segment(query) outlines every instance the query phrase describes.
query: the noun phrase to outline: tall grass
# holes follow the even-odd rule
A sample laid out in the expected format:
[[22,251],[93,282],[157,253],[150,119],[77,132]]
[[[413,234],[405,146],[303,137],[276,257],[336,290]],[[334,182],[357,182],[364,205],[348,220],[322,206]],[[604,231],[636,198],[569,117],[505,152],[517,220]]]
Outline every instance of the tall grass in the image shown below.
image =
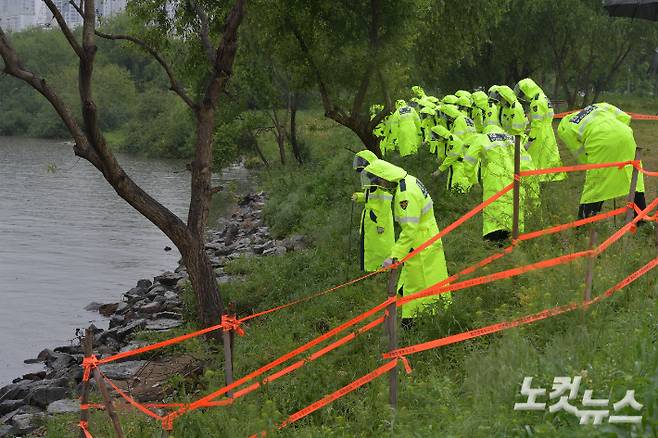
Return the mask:
[[[377,380],[278,433],[274,426],[293,412],[352,381],[383,363],[381,355],[388,344],[380,327],[295,372],[237,401],[231,406],[194,412],[176,421],[175,437],[246,436],[267,429],[271,435],[298,437],[445,436],[467,437],[512,436],[656,436],[658,425],[658,344],[656,272],[652,272],[610,299],[584,312],[578,311],[519,328],[410,356],[413,373],[401,376],[399,407],[395,415],[389,410],[386,378]],[[358,139],[311,111],[300,114],[301,134],[309,148],[309,162],[303,166],[276,166],[261,175],[261,186],[269,195],[264,216],[277,237],[301,232],[309,237],[310,249],[275,257],[237,259],[226,269],[240,278],[223,289],[227,300],[236,302],[241,315],[282,304],[357,275],[357,211],[350,230],[350,194],[358,188],[358,179],[351,169],[351,153],[344,148],[359,149]],[[404,346],[491,324],[583,298],[585,260],[453,293],[453,306],[435,316],[424,315],[412,330],[401,332],[399,344]],[[386,299],[386,278],[379,276],[311,301],[253,321],[246,326],[247,335],[236,339],[235,376],[241,376]],[[554,376],[584,376],[581,391],[592,388],[596,397],[618,401],[628,389],[635,389],[637,401],[644,404],[642,426],[581,426],[571,414],[513,411],[514,402],[526,400],[518,393],[524,376],[534,376],[534,386],[550,387]],[[594,295],[599,294],[655,256],[652,231],[648,227],[626,237],[596,259]],[[429,187],[440,227],[445,227],[482,200],[479,187],[464,197],[445,193],[445,180],[429,176],[437,165],[426,152],[409,159],[395,160]],[[480,271],[485,274],[587,248],[588,229],[570,231],[525,242],[511,254]],[[583,176],[572,174],[567,181],[543,187],[542,207],[526,221],[526,228],[533,230],[575,219]],[[481,240],[481,217],[476,217],[443,239],[450,273],[454,273],[500,249]],[[209,368],[199,381],[178,383],[178,401],[192,400],[223,385],[222,354],[202,342],[190,346]],[[139,416],[122,416],[133,437],[152,437],[158,428]],[[49,425],[54,436],[74,436],[74,429],[57,420]],[[91,425],[100,431],[94,436],[109,436],[108,421],[95,415]],[[637,138],[653,138],[653,125],[637,124]],[[596,225],[601,236],[610,235],[616,227],[613,221]],[[275,144],[266,138],[260,140],[268,157],[276,158]],[[658,168],[655,156],[645,156],[646,167]],[[566,165],[572,163],[567,152],[562,153]]]

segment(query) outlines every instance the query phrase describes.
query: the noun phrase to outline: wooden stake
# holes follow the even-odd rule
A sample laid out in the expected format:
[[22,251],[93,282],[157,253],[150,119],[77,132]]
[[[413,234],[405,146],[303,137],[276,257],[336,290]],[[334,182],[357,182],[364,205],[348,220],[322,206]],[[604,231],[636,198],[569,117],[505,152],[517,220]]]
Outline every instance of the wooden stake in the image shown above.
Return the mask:
[[[117,438],[125,438],[121,427],[120,422],[113,405],[107,388],[98,368],[93,368],[93,373],[95,380],[103,398],[105,409],[112,422]],[[90,357],[93,353],[93,330],[90,328],[86,329],[85,336],[85,356]]]
[[514,165],[513,195],[513,216],[512,239],[514,240],[518,239],[519,233],[520,193],[520,158],[521,153],[520,136],[515,136]]
[[[93,332],[91,327],[86,329],[84,337],[82,341],[85,358],[91,357],[92,353]],[[81,405],[87,405],[89,400],[89,380],[82,382],[82,391],[80,401]],[[89,409],[81,409],[80,416],[81,422],[88,423],[89,417]],[[85,433],[81,428],[80,433],[80,438],[84,438],[86,437]]]
[[[385,321],[385,328],[389,338],[388,347],[389,352],[397,349],[397,306],[395,301],[387,306],[387,315]],[[397,407],[398,381],[398,367],[397,365],[389,371],[389,402],[394,411]],[[388,284],[388,297],[395,297],[397,293],[397,285],[399,274],[399,267],[390,272]]]
[[[587,264],[585,280],[585,287],[583,299],[585,301],[589,301],[591,297],[593,278],[593,271],[595,263],[596,256],[590,256],[587,260]],[[592,250],[597,242],[598,234],[593,224],[592,223],[590,230],[589,245],[589,249]]]
[[[639,170],[635,167],[633,167],[630,188],[629,193],[627,197],[627,203],[631,203],[634,202],[637,185]],[[630,209],[627,211],[625,223],[627,224],[631,222],[634,216],[634,210]],[[640,160],[641,152],[641,148],[636,148],[635,158],[636,162]]]
[[[227,386],[233,383],[233,365],[232,344],[231,333],[228,331],[223,331],[222,335],[223,337],[224,360],[225,374],[225,383]],[[229,398],[233,398],[233,393],[234,392],[230,391],[226,393]]]

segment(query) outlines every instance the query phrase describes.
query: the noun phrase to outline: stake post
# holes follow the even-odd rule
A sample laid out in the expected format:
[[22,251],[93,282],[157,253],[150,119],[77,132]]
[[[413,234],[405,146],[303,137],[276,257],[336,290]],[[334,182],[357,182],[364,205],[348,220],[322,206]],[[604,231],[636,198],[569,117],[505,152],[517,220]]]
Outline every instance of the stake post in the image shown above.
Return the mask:
[[513,240],[517,240],[519,235],[520,187],[520,158],[521,153],[520,136],[515,136],[514,163],[513,197],[513,214],[512,237]]
[[[397,306],[396,302],[392,302],[387,307],[385,321],[385,330],[388,335],[388,348],[389,352],[397,349],[398,344],[397,339]],[[397,365],[389,371],[389,402],[394,411],[397,407],[398,381],[398,365]],[[395,297],[397,293],[397,285],[399,274],[399,268],[395,268],[390,273],[388,284],[388,298]]]

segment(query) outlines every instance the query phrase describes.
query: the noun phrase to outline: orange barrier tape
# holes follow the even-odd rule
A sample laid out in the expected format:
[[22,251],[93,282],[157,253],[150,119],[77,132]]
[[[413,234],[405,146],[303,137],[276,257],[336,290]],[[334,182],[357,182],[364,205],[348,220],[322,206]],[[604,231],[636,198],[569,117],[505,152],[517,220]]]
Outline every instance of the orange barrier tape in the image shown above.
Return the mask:
[[162,420],[165,418],[158,415],[145,407],[136,401],[117,386],[115,385],[113,381],[109,379],[101,372],[102,378],[123,398],[131,405],[143,413],[157,420]]
[[643,210],[636,215],[635,218],[621,228],[610,237],[607,239],[600,245],[595,250],[596,255],[598,255],[607,249],[611,245],[618,240],[626,233],[634,229],[639,221],[643,219],[653,210],[658,206],[658,198],[656,198]]
[[223,329],[223,324],[219,324],[201,330],[183,335],[160,342],[124,352],[98,360],[96,365],[100,365],[123,359],[151,351],[166,347],[167,346],[174,345],[191,338],[197,337],[210,332]]
[[580,307],[586,307],[609,297],[652,269],[658,264],[658,256],[644,266],[627,277],[608,290],[603,294],[591,300],[578,303],[573,303],[549,309],[514,320],[495,324],[485,327],[449,336],[399,349],[383,354],[384,359],[389,359],[406,356],[412,354],[460,342],[522,325],[528,324],[554,316],[571,311]]
[[334,342],[312,354],[307,359],[303,359],[296,362],[283,369],[264,378],[262,382],[257,382],[241,390],[234,393],[234,400],[250,393],[257,389],[263,384],[268,384],[300,368],[304,365],[319,358],[354,339],[358,336],[368,331],[382,323],[384,321],[384,317],[377,318],[368,324],[360,328],[357,332],[353,332]]
[[234,331],[239,335],[243,337],[245,333],[241,326],[241,321],[236,318],[235,315],[231,315],[223,314],[221,318],[221,323],[223,331],[227,332]]
[[467,221],[488,206],[513,189],[513,182],[471,210],[460,218],[452,223],[435,235],[416,248],[401,260],[389,267],[391,269],[398,267],[403,263],[416,255]]
[[88,422],[86,421],[80,421],[78,424],[78,426],[83,432],[86,438],[93,438],[88,428]]
[[406,303],[420,298],[442,294],[492,282],[520,275],[527,272],[556,266],[567,263],[578,258],[598,255],[629,231],[652,210],[658,206],[658,197],[650,205],[631,221],[616,232],[598,247],[591,250],[582,251],[557,257],[534,263],[483,276],[444,286],[435,285],[414,294],[397,299],[397,307],[401,306]]
[[385,272],[387,270],[383,268],[377,271],[372,272],[351,280],[345,283],[330,288],[315,294],[293,301],[283,305],[250,315],[239,320],[241,322],[245,322],[249,320],[293,306],[337,290],[354,284],[372,276]]
[[92,354],[90,357],[84,357],[82,362],[83,372],[83,376],[82,381],[85,382],[89,380],[91,372],[93,368],[97,367],[99,362],[96,356]]
[[616,167],[620,168],[630,165],[632,165],[639,168],[638,161],[630,160],[631,161],[603,163],[584,164],[569,166],[565,166],[553,168],[530,170],[520,172],[521,177],[565,172],[573,172],[587,170]]
[[628,112],[630,113],[626,113],[632,116],[630,117],[634,120],[654,120],[652,121],[658,120],[658,116],[654,115],[650,115],[637,113]]
[[226,393],[263,374],[277,366],[306,351],[313,347],[371,316],[383,310],[390,304],[395,301],[395,297],[391,297],[380,304],[357,316],[333,329],[280,357],[262,367],[226,386],[190,404],[188,408],[177,411],[168,415],[173,416],[178,416],[185,412],[203,407],[206,403]]
[[620,207],[620,208],[604,213],[599,214],[568,223],[555,226],[542,230],[521,234],[518,238],[519,241],[526,241],[542,236],[552,234],[572,228],[580,227],[580,226],[599,221],[615,216],[621,215],[627,211],[628,207]]
[[[639,113],[626,112],[626,114],[630,115],[633,120],[658,120],[658,116],[654,115],[641,114]],[[554,119],[561,119],[570,114],[581,110],[573,110],[559,113],[554,115]]]
[[397,357],[396,359],[390,361],[333,393],[328,395],[312,404],[296,412],[290,416],[278,426],[279,430],[305,417],[321,408],[346,395],[377,378],[385,374],[397,366],[399,361]]

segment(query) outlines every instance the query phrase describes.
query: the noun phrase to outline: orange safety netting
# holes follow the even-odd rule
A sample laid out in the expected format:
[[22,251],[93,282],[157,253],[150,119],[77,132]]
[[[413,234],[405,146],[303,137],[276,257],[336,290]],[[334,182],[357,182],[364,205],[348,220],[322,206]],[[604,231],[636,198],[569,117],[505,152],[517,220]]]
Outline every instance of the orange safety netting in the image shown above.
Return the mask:
[[[102,377],[122,397],[131,405],[145,414],[161,422],[164,430],[172,430],[175,419],[187,412],[206,407],[230,405],[235,400],[302,367],[345,344],[382,323],[385,318],[381,316],[307,356],[277,371],[267,375],[259,381],[252,381],[325,341],[383,311],[392,304],[398,306],[420,298],[464,289],[567,263],[578,258],[597,256],[625,234],[633,231],[640,220],[656,220],[656,216],[648,216],[658,205],[658,197],[642,211],[633,203],[612,211],[576,221],[522,234],[506,248],[468,267],[456,274],[418,293],[400,298],[395,296],[360,314],[226,386],[191,403],[180,403],[140,404],[119,388],[101,372]],[[470,274],[512,252],[520,242],[578,227],[625,213],[630,209],[635,210],[636,217],[595,248],[561,256],[550,259],[455,283],[457,279]],[[362,386],[394,368],[400,359],[409,373],[410,371],[405,355],[457,342],[533,322],[596,303],[618,291],[653,268],[658,262],[658,257],[602,295],[586,302],[561,306],[516,320],[458,334],[386,353],[384,357],[392,360],[359,379],[290,416],[278,428],[284,427]],[[224,315],[220,324],[154,344],[100,359],[92,355],[83,360],[83,381],[89,380],[91,370],[101,365],[165,347],[220,329],[244,334],[241,323],[309,300],[356,283],[364,279],[397,267],[461,225],[512,189],[515,184],[510,184],[429,239],[400,261],[389,267],[354,279],[339,285],[274,308],[238,319],[234,316]],[[521,177],[546,173],[572,172],[600,168],[633,166],[646,175],[658,177],[658,172],[649,172],[642,169],[639,160],[626,162],[571,166],[519,173]],[[148,408],[172,408],[176,410],[166,415],[160,415]],[[87,437],[91,437],[87,422],[80,422],[80,426]],[[231,392],[235,392],[229,399],[214,400]],[[81,410],[99,406],[87,404],[81,406]],[[246,387],[238,389],[248,383]]]

